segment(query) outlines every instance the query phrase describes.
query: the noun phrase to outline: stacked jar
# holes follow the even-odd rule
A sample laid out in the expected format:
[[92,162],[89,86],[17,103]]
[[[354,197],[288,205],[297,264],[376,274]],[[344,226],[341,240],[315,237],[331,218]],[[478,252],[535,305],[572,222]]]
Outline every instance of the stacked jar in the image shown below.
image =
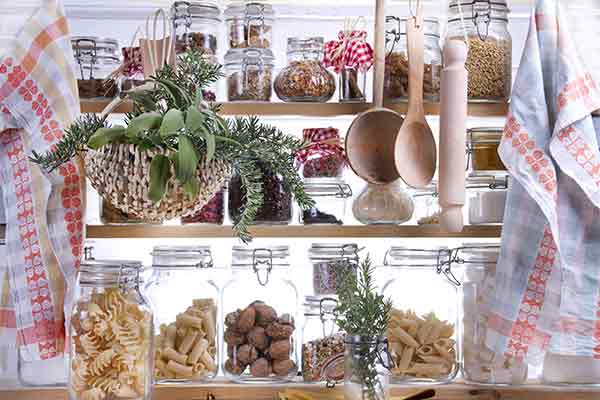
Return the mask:
[[414,214],[418,225],[439,225],[441,211],[439,203],[439,198],[438,185],[437,181],[433,181],[423,189],[416,190],[412,192],[415,207]]
[[313,294],[319,298],[326,296],[336,296],[338,291],[346,278],[352,274],[356,275],[359,261],[358,253],[360,250],[357,244],[351,243],[345,244],[312,244],[309,250],[309,259],[312,266]]
[[117,72],[120,67],[119,46],[117,40],[109,38],[102,38],[90,36],[76,36],[71,38],[71,43],[75,58],[77,79],[79,97],[83,99],[112,98],[118,94]]
[[228,101],[270,101],[272,93],[272,85],[274,61],[273,53],[271,49],[274,14],[272,6],[263,2],[234,3],[225,10],[225,14],[230,48],[225,56],[225,67],[227,78]]

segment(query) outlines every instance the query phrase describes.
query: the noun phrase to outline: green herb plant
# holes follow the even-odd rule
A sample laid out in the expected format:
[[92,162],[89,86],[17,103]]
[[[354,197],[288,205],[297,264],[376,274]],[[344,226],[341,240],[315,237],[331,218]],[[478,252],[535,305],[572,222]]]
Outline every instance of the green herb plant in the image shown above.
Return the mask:
[[354,368],[353,375],[362,386],[362,398],[366,400],[380,400],[384,398],[384,389],[377,370],[377,365],[380,361],[381,356],[380,341],[385,335],[390,320],[392,305],[390,300],[377,293],[374,276],[375,270],[369,256],[360,263],[357,274],[349,274],[337,292],[339,298],[336,310],[338,326],[349,336],[360,336],[361,340],[355,344],[357,352],[361,355],[360,359],[351,360]]
[[226,120],[218,116],[219,106],[205,102],[202,90],[222,77],[221,66],[209,64],[200,52],[192,51],[182,57],[176,67],[166,65],[142,87],[125,93],[124,97],[133,102],[133,112],[127,115],[125,127],[121,125],[109,126],[107,119],[93,114],[82,115],[67,129],[63,138],[53,150],[44,154],[32,153],[31,160],[47,171],[52,171],[82,152],[99,149],[113,143],[132,144],[143,150],[156,149],[169,150],[170,156],[158,155],[152,159],[149,172],[149,198],[156,203],[164,198],[172,169],[176,179],[190,198],[197,197],[200,189],[196,174],[198,163],[203,159],[207,161],[218,160],[229,163],[240,177],[245,195],[245,203],[240,217],[234,227],[239,237],[244,241],[250,241],[249,229],[264,201],[261,168],[268,168],[272,173],[282,176],[286,186],[302,209],[310,208],[314,203],[307,194],[294,166],[293,154],[305,145],[303,141],[283,133],[274,127],[262,124],[256,116]]

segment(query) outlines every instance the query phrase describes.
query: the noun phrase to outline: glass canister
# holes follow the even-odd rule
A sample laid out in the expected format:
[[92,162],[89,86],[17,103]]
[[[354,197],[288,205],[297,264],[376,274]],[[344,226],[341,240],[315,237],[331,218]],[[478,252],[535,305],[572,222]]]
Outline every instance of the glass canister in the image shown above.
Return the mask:
[[393,307],[391,319],[387,334],[393,363],[392,378],[393,383],[447,383],[455,378],[459,369],[458,326],[458,281],[451,271],[450,250],[444,247],[421,248],[391,247],[384,258],[384,268],[389,278],[382,291],[385,297],[392,299]]
[[190,50],[200,50],[209,55],[216,55],[218,48],[219,25],[221,21],[220,16],[220,10],[214,1],[175,1],[171,8],[171,18],[175,35],[175,51],[177,55],[184,53]]
[[363,336],[346,336],[345,364],[344,393],[344,399],[349,400],[385,400],[390,398],[390,386],[389,388],[391,362],[387,337]]
[[509,177],[505,174],[478,174],[467,177],[466,186],[468,205],[468,210],[469,222],[471,225],[494,224],[501,224],[503,221],[509,182]]
[[287,50],[288,64],[278,75],[274,84],[275,92],[280,99],[286,102],[326,102],[334,95],[336,88],[335,77],[323,65],[324,42],[323,37],[313,37],[308,39],[294,38],[288,38]]
[[333,224],[342,225],[345,217],[347,199],[352,196],[352,191],[349,185],[340,179],[332,178],[312,178],[304,180],[305,190],[308,195],[315,201],[315,206],[302,212],[300,218],[300,222],[305,225],[328,224]]
[[297,152],[296,158],[301,169],[303,178],[341,178],[347,163],[344,149],[338,129],[330,127],[328,128],[308,128],[303,130],[303,138],[307,145]]
[[433,181],[428,186],[423,189],[415,190],[412,194],[415,206],[414,216],[416,217],[417,223],[419,225],[439,225],[441,211],[439,203],[439,197],[437,182]]
[[382,224],[400,224],[410,220],[414,211],[414,204],[411,196],[405,190],[400,180],[387,184],[374,184],[368,183],[363,190],[354,200],[352,209],[354,217],[361,223],[369,225]]
[[224,332],[223,369],[226,377],[240,383],[282,382],[291,380],[296,376],[298,369],[298,362],[296,350],[296,334],[297,291],[290,279],[289,247],[285,246],[258,248],[235,246],[233,250],[233,279],[227,283],[222,292],[224,316]]
[[467,135],[466,150],[468,159],[467,168],[478,172],[501,171],[506,171],[506,168],[499,155],[498,150],[503,134],[503,128],[497,127],[481,127],[477,128],[472,128],[467,130]]
[[344,244],[317,244],[313,243],[309,250],[309,260],[312,265],[313,287],[313,294],[316,296],[336,296],[338,288],[342,285],[344,281],[349,274],[356,274],[359,261],[358,253],[360,250],[357,244],[352,243]]
[[215,195],[197,214],[181,218],[182,224],[197,224],[218,225],[222,225],[224,220],[225,206],[225,193],[223,189]]
[[104,98],[112,98],[116,96],[118,92],[117,71],[121,67],[119,55],[119,46],[117,40],[109,38],[102,38],[91,36],[74,36],[71,40],[76,66],[76,72],[78,83],[79,97],[83,99]]
[[145,286],[145,291],[153,307],[155,324],[154,359],[154,378],[156,382],[185,382],[210,380],[216,376],[218,369],[218,359],[217,354],[219,346],[217,334],[219,290],[212,280],[211,272],[213,261],[210,247],[198,246],[158,246],[153,249],[152,275]]
[[263,2],[248,2],[240,3],[230,5],[224,13],[228,31],[229,43],[230,48],[258,48],[267,49],[271,48],[272,42],[272,33],[274,21],[274,14],[272,6]]
[[152,390],[152,367],[153,317],[151,308],[139,289],[141,281],[140,274],[142,267],[140,262],[90,260],[82,263],[79,274],[77,293],[71,318],[69,396],[71,400],[101,399],[105,398],[120,399],[150,399]]
[[522,384],[527,380],[528,368],[526,363],[504,357],[499,357],[485,345],[489,316],[489,311],[493,302],[493,296],[495,289],[496,266],[500,250],[500,246],[496,244],[478,244],[467,244],[453,251],[452,262],[455,267],[461,267],[463,276],[462,283],[463,314],[462,319],[462,371],[464,379],[469,382],[492,384]]
[[230,49],[225,56],[225,67],[227,78],[228,101],[270,101],[272,93],[272,73],[274,62],[274,56],[270,49],[261,49],[250,48],[246,49]]
[[[451,0],[449,4],[449,15],[445,40],[467,40],[469,51],[465,66],[468,72],[468,94],[469,100],[480,101],[505,101],[509,99],[512,83],[512,40],[508,27],[508,18],[509,10],[506,0]],[[463,15],[463,21],[461,22],[459,7],[459,1]]]
[[302,349],[302,374],[304,382],[315,383],[327,382],[330,386],[344,379],[344,368],[345,334],[339,331],[336,321],[335,309],[337,305],[337,299],[329,297],[318,297],[306,296],[304,306],[304,319]]
[[[393,16],[386,16],[386,51],[384,83],[384,98],[389,101],[406,101],[408,97],[408,60],[406,26],[407,18],[400,18]],[[423,27],[425,36],[424,47],[424,73],[423,92],[424,100],[428,102],[438,102],[440,97],[440,89],[442,65],[442,53],[440,45],[440,33],[438,20],[434,18],[425,18]]]

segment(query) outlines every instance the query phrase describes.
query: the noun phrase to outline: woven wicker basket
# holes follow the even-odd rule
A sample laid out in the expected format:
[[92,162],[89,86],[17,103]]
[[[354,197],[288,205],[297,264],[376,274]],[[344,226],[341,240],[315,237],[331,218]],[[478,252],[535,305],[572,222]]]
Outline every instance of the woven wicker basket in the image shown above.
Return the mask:
[[204,205],[222,189],[225,183],[231,177],[232,169],[229,164],[219,161],[206,162],[201,160],[197,171],[199,182],[199,196],[193,200],[186,196],[182,187],[174,177],[174,170],[172,169],[172,176],[167,185],[167,189],[164,199],[157,203],[152,202],[148,197],[150,164],[154,156],[159,154],[170,155],[170,151],[152,150],[141,150],[134,145],[126,144],[112,144],[103,147],[100,151],[87,151],[85,158],[85,168],[87,176],[93,186],[103,198],[107,200],[116,208],[130,216],[148,221],[158,221],[191,215],[200,211]]

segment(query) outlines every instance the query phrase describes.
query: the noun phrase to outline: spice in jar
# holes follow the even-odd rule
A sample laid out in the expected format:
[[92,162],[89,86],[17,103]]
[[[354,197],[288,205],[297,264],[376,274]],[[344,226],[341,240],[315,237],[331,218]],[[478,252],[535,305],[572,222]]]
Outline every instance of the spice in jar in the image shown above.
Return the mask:
[[335,295],[344,282],[347,276],[356,274],[357,264],[346,258],[340,258],[338,259],[317,261],[313,261],[313,288],[315,295]]
[[[386,62],[384,92],[384,96],[389,99],[404,98],[408,98],[409,88],[409,84],[408,59],[405,53],[398,52],[394,52],[386,56]],[[425,99],[438,99],[440,92],[440,82],[442,66],[438,64],[426,64],[424,66],[423,94]]]
[[226,9],[225,14],[228,29],[229,45],[231,49],[252,48],[256,48],[267,49],[271,47],[272,41],[272,28],[274,20],[274,13],[271,5],[258,2],[248,2],[245,4],[232,4]]
[[230,48],[270,48],[271,44],[269,39],[271,36],[271,26],[267,25],[252,25],[248,26],[244,26],[242,30],[235,29],[231,29],[229,35]]
[[214,196],[197,214],[187,217],[182,217],[182,224],[192,224],[196,223],[213,224],[219,225],[223,224],[224,216],[224,193],[221,191]]
[[468,97],[474,99],[495,99],[500,100],[508,98],[510,93],[512,70],[511,59],[511,42],[507,40],[495,40],[489,37],[485,40],[473,35],[468,37],[468,42],[469,50],[465,66],[468,72]]
[[325,102],[329,100],[335,92],[335,79],[332,74],[325,69],[319,61],[294,61],[278,75],[274,87],[278,97],[285,101],[320,101]]
[[207,34],[200,32],[188,32],[178,36],[175,42],[175,50],[176,54],[181,54],[193,50],[200,50],[204,52],[204,54],[212,55],[216,54],[217,48],[217,39],[215,35],[211,34]]
[[317,339],[303,344],[302,349],[302,375],[305,382],[334,381],[342,380],[344,375],[344,365],[345,337],[345,333],[336,333],[336,334]]
[[473,169],[479,171],[487,171],[506,170],[505,166],[498,154],[498,144],[485,144],[487,145],[480,144],[473,148],[472,155],[472,159]]
[[270,101],[272,93],[271,84],[272,77],[271,75],[271,71],[254,71],[250,70],[245,72],[236,72],[229,76],[227,80],[228,90],[228,97],[229,101]]

